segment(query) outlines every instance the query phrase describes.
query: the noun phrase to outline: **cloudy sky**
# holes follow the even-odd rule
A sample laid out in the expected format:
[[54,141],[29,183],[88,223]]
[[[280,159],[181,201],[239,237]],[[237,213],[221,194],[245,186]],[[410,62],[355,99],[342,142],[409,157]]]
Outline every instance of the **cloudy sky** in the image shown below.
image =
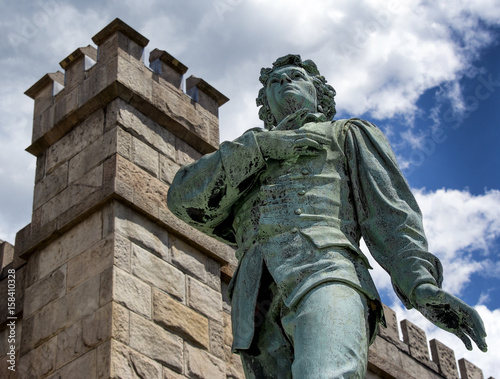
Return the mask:
[[258,76],[261,66],[269,66],[279,56],[293,52],[315,61],[322,73],[337,90],[337,118],[362,117],[376,123],[387,135],[422,209],[431,251],[441,259],[445,267],[445,288],[477,308],[486,323],[490,353],[466,352],[457,338],[437,330],[413,312],[404,311],[392,292],[387,276],[376,268],[374,275],[386,303],[425,329],[429,338],[437,338],[455,349],[457,358],[464,357],[482,368],[486,377],[500,375],[497,362],[500,350],[494,346],[500,339],[500,150],[497,145],[500,141],[500,3],[494,0],[442,0],[434,2],[423,0],[307,0],[255,0],[71,1],[67,0],[11,1],[1,0],[0,18],[0,239],[13,243],[17,231],[30,222],[35,159],[23,150],[30,144],[33,102],[22,93],[46,73],[61,70],[58,63],[78,47],[92,44],[91,37],[117,16],[151,40],[145,54],[155,48],[166,50],[190,68],[188,74],[203,78],[232,100],[220,109],[221,140],[233,139],[249,128],[259,126],[255,98],[259,87]]

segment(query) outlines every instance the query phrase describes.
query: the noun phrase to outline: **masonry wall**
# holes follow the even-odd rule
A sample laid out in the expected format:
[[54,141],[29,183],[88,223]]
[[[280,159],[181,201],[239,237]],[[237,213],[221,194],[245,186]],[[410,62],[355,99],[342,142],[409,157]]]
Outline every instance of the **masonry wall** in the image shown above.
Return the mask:
[[[7,291],[9,270],[15,269],[16,284],[15,327],[16,334],[15,353],[16,373],[8,370],[9,349],[0,343],[0,370],[2,377],[41,378],[244,378],[239,357],[231,353],[230,307],[224,292],[236,266],[233,250],[186,225],[168,212],[165,195],[178,168],[216,149],[219,143],[218,108],[228,99],[202,79],[191,76],[186,81],[186,94],[180,89],[187,67],[165,51],[154,49],[149,58],[149,69],[142,61],[143,49],[149,41],[117,18],[92,38],[98,49],[91,46],[79,48],[59,63],[64,71],[45,75],[25,93],[35,100],[32,144],[26,149],[37,157],[32,221],[17,234],[15,246],[0,242],[2,261],[0,339],[5,342],[9,334],[7,302],[3,298]],[[389,328],[381,331],[370,351],[369,378],[457,378],[458,373],[452,350],[436,341],[431,343],[432,361],[429,357],[424,331],[406,321],[402,324],[404,343],[399,337],[394,312],[387,308]],[[482,378],[481,370],[462,359],[461,378]]]

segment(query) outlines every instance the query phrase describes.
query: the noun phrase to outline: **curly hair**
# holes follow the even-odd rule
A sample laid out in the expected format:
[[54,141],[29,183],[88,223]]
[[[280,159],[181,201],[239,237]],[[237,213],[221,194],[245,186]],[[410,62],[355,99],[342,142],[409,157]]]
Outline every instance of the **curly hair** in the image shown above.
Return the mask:
[[308,74],[312,80],[316,89],[318,105],[318,112],[324,114],[329,120],[333,119],[336,111],[334,98],[336,94],[335,89],[327,83],[326,79],[320,74],[315,63],[311,60],[302,61],[300,55],[290,54],[279,58],[274,62],[272,68],[261,68],[259,80],[264,85],[259,91],[256,101],[258,106],[262,106],[259,110],[259,118],[264,121],[264,125],[266,129],[270,129],[276,125],[276,120],[270,109],[266,93],[267,84],[271,73],[278,68],[286,66],[295,66],[303,68]]

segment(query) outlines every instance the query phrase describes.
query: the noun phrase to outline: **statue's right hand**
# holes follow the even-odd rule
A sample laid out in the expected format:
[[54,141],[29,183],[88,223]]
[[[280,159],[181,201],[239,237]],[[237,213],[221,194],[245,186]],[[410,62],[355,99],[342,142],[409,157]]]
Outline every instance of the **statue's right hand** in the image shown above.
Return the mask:
[[257,141],[264,158],[269,159],[284,160],[304,155],[310,156],[316,155],[325,148],[321,145],[329,142],[323,137],[304,131],[295,131],[275,131],[263,132],[256,135]]

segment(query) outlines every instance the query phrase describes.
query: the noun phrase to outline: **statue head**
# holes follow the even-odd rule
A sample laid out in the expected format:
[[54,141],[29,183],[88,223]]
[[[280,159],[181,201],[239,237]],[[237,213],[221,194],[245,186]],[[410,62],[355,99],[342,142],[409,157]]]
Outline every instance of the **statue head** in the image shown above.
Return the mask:
[[290,54],[279,58],[274,62],[272,68],[261,68],[259,81],[264,85],[259,91],[257,102],[257,106],[262,106],[259,110],[259,118],[264,121],[264,125],[268,130],[277,125],[287,115],[304,108],[308,109],[313,113],[323,113],[330,121],[336,113],[334,97],[336,93],[333,87],[329,85],[324,77],[320,75],[315,63],[310,60],[303,61],[299,55]]

